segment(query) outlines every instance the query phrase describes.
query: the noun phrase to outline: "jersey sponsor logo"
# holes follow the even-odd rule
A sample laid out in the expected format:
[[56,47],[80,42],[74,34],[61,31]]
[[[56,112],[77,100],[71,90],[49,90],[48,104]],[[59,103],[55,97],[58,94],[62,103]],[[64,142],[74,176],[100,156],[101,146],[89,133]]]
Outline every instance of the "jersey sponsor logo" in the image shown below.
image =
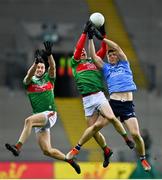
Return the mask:
[[79,64],[76,69],[77,73],[78,72],[89,70],[98,70],[96,66],[92,63],[87,62],[85,63]]
[[27,87],[27,92],[31,93],[34,92],[43,92],[48,90],[52,90],[54,87],[54,86],[51,82],[47,82],[47,83],[42,85],[34,84],[29,85],[28,89]]
[[111,77],[119,76],[125,74],[125,70],[123,68],[115,69],[112,68],[112,71],[109,72],[111,72],[110,77]]

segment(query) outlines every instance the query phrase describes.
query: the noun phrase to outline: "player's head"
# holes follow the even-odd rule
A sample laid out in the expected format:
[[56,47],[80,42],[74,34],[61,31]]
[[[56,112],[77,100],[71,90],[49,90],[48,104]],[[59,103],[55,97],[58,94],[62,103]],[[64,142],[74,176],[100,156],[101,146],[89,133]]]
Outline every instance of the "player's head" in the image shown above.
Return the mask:
[[35,72],[35,76],[39,78],[42,77],[42,76],[45,72],[46,70],[45,63],[43,59],[40,59],[38,64],[37,65],[36,71]]
[[119,60],[117,53],[117,51],[115,49],[111,49],[107,51],[107,55],[108,61],[110,64],[116,64]]
[[85,48],[83,48],[82,51],[80,59],[87,59],[87,54]]
[[[87,59],[87,53],[85,49],[86,48],[83,48],[81,54],[80,59]],[[74,52],[75,54],[76,49],[75,47]]]

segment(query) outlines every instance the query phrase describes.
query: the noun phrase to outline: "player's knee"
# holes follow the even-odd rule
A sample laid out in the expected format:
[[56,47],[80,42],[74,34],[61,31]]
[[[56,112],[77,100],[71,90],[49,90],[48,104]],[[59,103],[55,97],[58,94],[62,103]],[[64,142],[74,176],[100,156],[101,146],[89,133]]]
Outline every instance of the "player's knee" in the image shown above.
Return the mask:
[[134,131],[132,132],[131,133],[131,134],[134,140],[135,139],[140,139],[141,137],[140,133],[138,131]]
[[47,156],[51,155],[50,154],[50,150],[48,149],[43,149],[43,154]]
[[105,126],[101,123],[99,124],[94,124],[93,127],[93,131],[96,132],[97,132],[101,129],[103,128],[101,127]]
[[31,125],[32,123],[31,119],[30,118],[26,118],[25,121],[25,125]]

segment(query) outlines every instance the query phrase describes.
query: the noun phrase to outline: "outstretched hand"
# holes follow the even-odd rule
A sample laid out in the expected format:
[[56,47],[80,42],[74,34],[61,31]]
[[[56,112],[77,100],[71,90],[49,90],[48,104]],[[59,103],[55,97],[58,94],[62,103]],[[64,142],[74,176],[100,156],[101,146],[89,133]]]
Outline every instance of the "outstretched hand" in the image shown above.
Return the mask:
[[104,38],[104,37],[97,28],[94,27],[94,31],[93,31],[96,38],[100,40],[103,40]]
[[88,31],[88,39],[93,39],[94,33],[94,28],[95,27],[91,26]]
[[49,41],[46,41],[43,43],[44,45],[47,56],[50,56],[52,53],[52,49],[53,43]]
[[89,19],[84,26],[84,28],[83,32],[86,33],[87,33],[90,28],[91,28],[92,24],[92,23]]
[[104,24],[99,28],[98,29],[99,31],[103,36],[106,35],[105,24]]
[[35,64],[37,64],[41,61],[42,57],[41,57],[39,49],[36,49],[35,53],[34,51]]

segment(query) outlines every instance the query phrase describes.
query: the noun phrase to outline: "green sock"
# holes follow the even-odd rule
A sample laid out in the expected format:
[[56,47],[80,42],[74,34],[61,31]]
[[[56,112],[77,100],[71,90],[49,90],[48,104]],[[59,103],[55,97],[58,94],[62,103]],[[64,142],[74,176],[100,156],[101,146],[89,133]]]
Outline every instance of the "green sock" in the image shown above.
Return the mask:
[[129,139],[127,133],[126,133],[122,134],[122,135],[125,141],[128,141]]

